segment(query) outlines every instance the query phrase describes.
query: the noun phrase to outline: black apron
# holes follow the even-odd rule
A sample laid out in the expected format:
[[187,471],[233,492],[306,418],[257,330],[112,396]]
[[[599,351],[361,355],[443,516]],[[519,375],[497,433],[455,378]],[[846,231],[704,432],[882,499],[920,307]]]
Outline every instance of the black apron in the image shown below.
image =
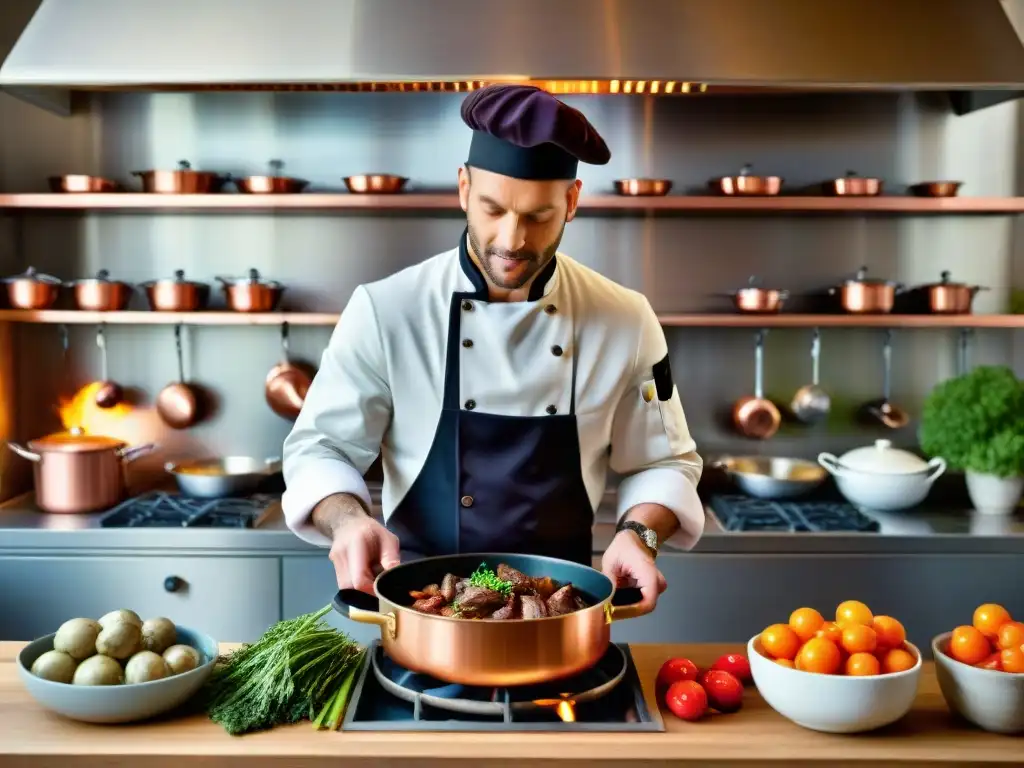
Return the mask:
[[[546,416],[518,417],[474,412],[474,402],[459,403],[461,316],[489,298],[484,278],[468,256],[465,233],[460,243],[460,261],[477,291],[453,294],[450,307],[442,412],[429,453],[419,475],[389,518],[386,526],[399,538],[403,559],[464,553],[507,552],[555,557],[591,566],[593,509],[583,480],[575,406],[576,398],[577,351],[575,333],[564,354],[571,369],[571,406],[568,414],[558,414],[551,405]],[[541,302],[543,289],[556,268],[554,258],[532,283],[529,301]],[[553,319],[562,309],[551,303],[537,303],[537,311]],[[548,349],[538,349],[537,355],[554,353]]]

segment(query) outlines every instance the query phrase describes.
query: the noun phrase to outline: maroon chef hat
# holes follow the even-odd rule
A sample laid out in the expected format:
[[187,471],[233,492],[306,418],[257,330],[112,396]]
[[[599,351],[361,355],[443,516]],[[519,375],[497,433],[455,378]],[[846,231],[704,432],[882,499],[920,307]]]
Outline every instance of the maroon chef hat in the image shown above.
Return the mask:
[[603,166],[610,160],[611,154],[604,140],[581,112],[568,106],[540,88],[522,85],[491,85],[470,93],[461,106],[461,117],[473,132],[467,165],[515,178],[533,180],[576,179],[578,162]]

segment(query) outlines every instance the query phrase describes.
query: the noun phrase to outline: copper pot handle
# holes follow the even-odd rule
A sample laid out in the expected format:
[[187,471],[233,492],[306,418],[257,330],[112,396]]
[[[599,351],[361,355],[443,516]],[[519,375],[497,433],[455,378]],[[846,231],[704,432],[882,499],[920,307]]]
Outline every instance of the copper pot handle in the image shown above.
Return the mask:
[[[643,604],[642,598],[634,602],[624,605],[614,605],[613,602],[616,594],[622,594],[626,590],[617,590],[605,604],[604,611],[607,624],[617,621],[635,618],[645,615],[651,612],[654,608],[649,608]],[[629,588],[629,592],[641,592],[636,588]]]
[[[360,623],[378,625],[381,629],[382,637],[386,632],[389,639],[394,640],[397,634],[397,618],[395,612],[381,613],[370,606],[377,602],[375,598],[355,589],[343,589],[338,592],[332,602],[334,610],[347,618]],[[360,604],[368,607],[359,607]]]
[[122,459],[126,463],[130,463],[153,451],[157,445],[153,443],[149,443],[138,446],[122,448],[117,451],[118,458]]
[[27,460],[36,463],[40,462],[42,458],[40,454],[29,451],[27,448],[18,443],[12,442],[8,442],[8,446],[14,453]]

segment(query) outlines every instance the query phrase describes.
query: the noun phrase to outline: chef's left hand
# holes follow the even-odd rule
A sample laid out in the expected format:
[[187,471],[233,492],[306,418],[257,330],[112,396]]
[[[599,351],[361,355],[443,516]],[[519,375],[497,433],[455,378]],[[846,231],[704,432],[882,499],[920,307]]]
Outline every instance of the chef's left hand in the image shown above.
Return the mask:
[[667,583],[648,550],[634,532],[625,529],[616,534],[603,556],[602,563],[602,571],[619,587],[638,587],[642,593],[641,605],[646,613],[653,610],[660,594],[666,590]]

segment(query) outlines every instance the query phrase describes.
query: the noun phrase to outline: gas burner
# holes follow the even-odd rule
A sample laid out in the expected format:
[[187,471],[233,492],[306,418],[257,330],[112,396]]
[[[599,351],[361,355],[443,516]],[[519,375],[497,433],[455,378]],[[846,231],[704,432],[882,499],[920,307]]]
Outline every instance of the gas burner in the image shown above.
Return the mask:
[[774,501],[739,495],[715,495],[711,501],[711,509],[725,531],[798,532],[826,533],[831,532],[859,532],[868,533],[880,531],[880,524],[849,504],[837,502],[801,501]]
[[574,730],[607,731],[662,731],[664,725],[648,711],[628,647],[613,644],[594,667],[572,678],[552,683],[498,689],[451,684],[405,669],[388,658],[377,640],[370,646],[342,730],[412,730],[477,731],[500,730],[549,731]]
[[104,514],[100,521],[101,527],[192,527],[251,528],[262,511],[274,501],[275,497],[267,495],[255,495],[243,498],[203,499],[159,491],[128,499]]

